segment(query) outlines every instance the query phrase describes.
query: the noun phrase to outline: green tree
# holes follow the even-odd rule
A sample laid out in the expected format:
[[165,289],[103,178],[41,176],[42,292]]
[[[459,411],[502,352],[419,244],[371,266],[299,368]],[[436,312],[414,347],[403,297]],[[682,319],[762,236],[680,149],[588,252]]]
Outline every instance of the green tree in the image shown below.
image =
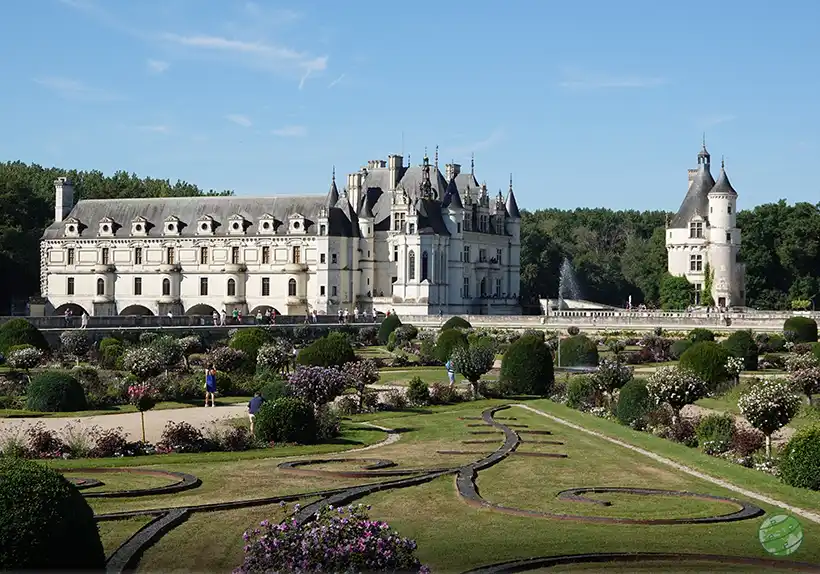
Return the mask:
[[709,262],[707,260],[704,270],[705,281],[704,282],[702,291],[700,304],[709,307],[713,307],[715,304],[712,292],[713,291],[714,271],[711,267]]
[[667,310],[675,310],[684,309],[691,304],[694,292],[694,286],[683,276],[673,276],[667,273],[661,281],[660,292],[660,300],[662,309]]

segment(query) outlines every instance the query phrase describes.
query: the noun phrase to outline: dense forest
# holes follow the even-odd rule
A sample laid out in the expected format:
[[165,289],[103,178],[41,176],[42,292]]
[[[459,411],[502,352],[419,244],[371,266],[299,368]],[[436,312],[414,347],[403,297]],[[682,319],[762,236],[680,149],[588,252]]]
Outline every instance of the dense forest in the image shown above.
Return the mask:
[[[660,286],[667,266],[664,233],[667,212],[614,211],[602,208],[565,211],[552,209],[524,212],[522,224],[522,295],[530,299],[555,296],[558,290],[559,269],[564,259],[569,259],[576,271],[585,298],[615,305],[623,305],[631,294],[633,303],[660,304]],[[75,183],[75,199],[231,195],[231,191],[205,191],[190,183],[146,178],[122,172],[107,176],[98,171],[82,172],[11,162],[0,164],[0,278],[0,314],[8,313],[14,301],[20,302],[39,292],[39,240],[44,228],[52,222],[54,211],[54,178],[68,176]],[[782,201],[739,212],[738,223],[743,235],[741,259],[747,266],[747,302],[750,307],[784,309],[795,299],[813,300],[820,290],[816,273],[820,266],[820,208],[807,202],[789,205]]]

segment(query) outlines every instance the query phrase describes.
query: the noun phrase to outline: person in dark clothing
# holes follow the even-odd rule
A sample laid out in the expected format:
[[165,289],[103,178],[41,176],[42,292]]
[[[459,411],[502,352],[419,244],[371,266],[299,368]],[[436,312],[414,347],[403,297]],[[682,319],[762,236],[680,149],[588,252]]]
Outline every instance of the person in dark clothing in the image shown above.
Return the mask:
[[250,424],[250,432],[252,436],[254,433],[254,422],[255,416],[258,412],[264,402],[264,398],[262,397],[260,392],[256,392],[253,398],[249,401],[248,405],[248,409]]

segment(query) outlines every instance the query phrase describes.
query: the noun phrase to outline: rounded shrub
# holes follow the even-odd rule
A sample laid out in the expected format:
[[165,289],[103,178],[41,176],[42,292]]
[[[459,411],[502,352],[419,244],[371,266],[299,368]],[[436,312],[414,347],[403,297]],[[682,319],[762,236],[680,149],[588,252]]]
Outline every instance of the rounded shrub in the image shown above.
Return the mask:
[[10,348],[20,345],[30,345],[44,351],[48,350],[49,346],[45,338],[39,330],[26,320],[21,318],[16,318],[8,321],[0,326],[0,353],[7,356]]
[[428,385],[419,377],[414,377],[409,382],[406,391],[406,397],[410,404],[418,406],[423,406],[430,403],[430,393]]
[[694,344],[692,340],[688,339],[682,339],[674,341],[671,345],[669,351],[670,357],[674,360],[680,359],[681,355],[686,351]]
[[815,424],[809,427],[804,428],[795,433],[783,449],[779,466],[780,476],[785,483],[795,487],[811,489],[820,491],[820,424]]
[[560,362],[559,367],[574,366],[597,366],[599,361],[597,344],[583,334],[570,337],[560,340]]
[[589,377],[581,375],[571,377],[567,386],[567,406],[576,409],[584,410],[593,407],[597,393],[597,389],[593,380]]
[[629,426],[642,427],[646,416],[652,408],[650,397],[646,385],[646,381],[642,379],[632,379],[623,386],[620,390],[615,410],[615,416],[620,423]]
[[552,354],[549,348],[542,339],[531,335],[524,335],[508,347],[502,358],[500,378],[503,387],[508,393],[547,396],[550,392],[554,383],[554,375]]
[[262,405],[255,418],[255,432],[258,438],[267,441],[307,444],[315,444],[317,437],[317,427],[313,407],[305,401],[292,397],[282,397],[272,401],[266,402]]
[[[790,334],[792,343],[809,343],[818,341],[818,330],[816,321],[812,318],[800,316],[787,318],[784,323],[784,333]],[[1,352],[3,347],[0,347]]]
[[34,462],[13,458],[0,458],[0,571],[38,570],[43,571],[69,570],[104,571],[105,555],[92,509],[78,490],[57,472]]
[[390,336],[396,329],[403,324],[397,315],[391,314],[383,319],[379,325],[377,336],[377,339],[380,345],[386,345]]
[[355,361],[355,353],[347,338],[344,334],[333,332],[324,337],[318,339],[300,351],[297,356],[297,361],[298,365],[323,367],[340,366],[346,363]]
[[229,347],[244,352],[247,362],[255,363],[260,347],[270,342],[270,337],[268,332],[261,328],[257,327],[238,329],[230,340]]
[[568,335],[572,336],[576,336],[580,334],[580,328],[576,326],[571,326],[567,328],[567,331]]
[[122,347],[124,343],[118,339],[111,337],[104,337],[98,344],[98,349],[100,353],[103,353],[107,347],[111,346],[115,346]]
[[726,349],[714,342],[702,341],[693,345],[681,355],[679,363],[680,368],[691,372],[704,382],[710,390],[714,390],[728,379],[728,373],[726,367],[727,361],[730,355]]
[[757,370],[759,349],[751,331],[737,331],[731,334],[722,344],[731,356],[742,359],[744,363],[744,370],[749,371]]
[[732,446],[735,427],[734,426],[734,419],[730,413],[713,413],[704,417],[700,420],[695,428],[695,432],[698,439],[699,446],[708,454],[720,454],[729,450]]
[[707,341],[714,342],[716,337],[714,332],[708,329],[704,328],[695,328],[689,332],[687,337],[690,342],[694,343]]
[[27,395],[27,408],[32,411],[49,412],[64,412],[81,411],[87,409],[87,402],[84,389],[78,381],[69,373],[58,371],[47,371],[37,375],[28,386]]
[[471,329],[472,325],[465,319],[459,316],[452,316],[441,326],[440,330],[443,331],[450,329]]
[[440,362],[445,363],[451,358],[454,350],[458,347],[466,347],[468,344],[467,336],[461,331],[456,329],[448,329],[439,333],[437,338],[434,350],[435,356]]

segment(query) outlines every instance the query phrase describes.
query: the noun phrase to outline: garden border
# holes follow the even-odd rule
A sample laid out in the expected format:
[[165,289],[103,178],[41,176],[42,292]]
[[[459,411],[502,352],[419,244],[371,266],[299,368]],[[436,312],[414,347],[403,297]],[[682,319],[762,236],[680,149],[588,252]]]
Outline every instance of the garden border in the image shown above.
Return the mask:
[[[83,496],[87,498],[117,498],[172,494],[199,487],[201,483],[200,479],[193,475],[185,473],[155,469],[144,469],[124,467],[102,467],[100,468],[55,469],[62,474],[102,473],[107,474],[123,473],[138,474],[150,476],[178,478],[177,482],[167,485],[142,489],[125,490],[102,492],[84,492]],[[82,489],[92,488],[92,486],[77,486]],[[98,481],[94,486],[103,486],[102,482]],[[81,480],[87,481],[96,479],[81,478]]]

